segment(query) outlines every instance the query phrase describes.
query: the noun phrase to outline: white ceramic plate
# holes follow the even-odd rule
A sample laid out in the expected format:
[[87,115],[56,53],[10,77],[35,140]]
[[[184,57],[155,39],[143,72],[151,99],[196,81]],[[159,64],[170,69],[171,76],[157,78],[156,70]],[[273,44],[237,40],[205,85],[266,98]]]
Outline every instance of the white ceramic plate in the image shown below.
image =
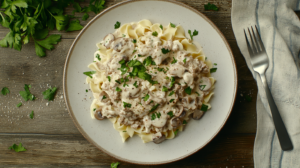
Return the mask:
[[[198,151],[211,141],[222,128],[230,114],[234,103],[237,89],[237,76],[235,62],[230,48],[224,37],[212,22],[202,14],[196,10],[184,4],[173,1],[127,1],[115,5],[107,9],[91,20],[79,34],[71,47],[65,63],[64,76],[64,88],[65,100],[72,119],[79,130],[87,140],[108,154],[120,160],[137,164],[161,164],[176,161],[184,158]],[[108,120],[100,121],[91,119],[89,110],[93,97],[91,92],[85,92],[89,87],[85,82],[86,76],[81,73],[88,71],[87,65],[93,61],[93,54],[97,49],[95,44],[100,41],[107,34],[115,31],[114,24],[118,21],[122,23],[136,22],[144,19],[148,19],[154,23],[159,23],[166,25],[170,22],[182,25],[188,35],[187,29],[198,30],[199,34],[193,39],[202,45],[205,54],[213,63],[217,63],[218,70],[213,75],[217,80],[214,96],[211,101],[212,109],[207,112],[200,121],[191,120],[184,131],[179,133],[175,139],[165,141],[160,144],[149,143],[144,144],[138,135],[128,139],[124,144],[117,130],[113,130],[113,124]]]

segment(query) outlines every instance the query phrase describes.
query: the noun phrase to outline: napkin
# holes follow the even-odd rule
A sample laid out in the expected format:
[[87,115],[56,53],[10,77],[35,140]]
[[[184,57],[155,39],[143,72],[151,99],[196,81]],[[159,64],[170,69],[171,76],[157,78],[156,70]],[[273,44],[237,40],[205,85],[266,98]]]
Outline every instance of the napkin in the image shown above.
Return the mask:
[[[233,0],[232,9],[232,26],[239,48],[245,59],[248,66],[251,71],[253,76],[257,82],[258,89],[257,108],[257,132],[254,147],[254,163],[256,168],[274,167],[291,168],[300,167],[300,57],[300,21],[294,11],[300,10],[300,0]],[[281,115],[294,146],[294,149],[290,151],[282,151],[274,126],[271,114],[259,75],[253,71],[247,48],[243,29],[256,25],[260,33],[269,58],[269,67],[266,72],[267,82],[279,111]]]

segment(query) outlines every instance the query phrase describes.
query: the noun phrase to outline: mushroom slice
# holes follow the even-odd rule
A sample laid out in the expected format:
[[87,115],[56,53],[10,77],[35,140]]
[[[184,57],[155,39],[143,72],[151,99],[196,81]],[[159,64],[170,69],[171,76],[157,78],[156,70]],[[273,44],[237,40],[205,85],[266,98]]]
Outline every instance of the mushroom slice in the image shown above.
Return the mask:
[[204,111],[198,110],[197,110],[192,114],[192,118],[196,120],[198,120],[204,115]]
[[183,106],[179,106],[177,109],[176,107],[172,110],[174,111],[174,115],[177,117],[179,117],[183,112]]
[[166,139],[165,135],[161,134],[161,132],[159,132],[153,135],[153,142],[156,144],[158,144],[162,142]]
[[181,120],[177,117],[175,117],[171,119],[171,123],[172,127],[176,128],[180,126],[181,124]]
[[100,109],[98,109],[95,113],[94,115],[97,120],[102,120],[106,118],[102,115],[102,110]]
[[204,91],[204,92],[209,90],[211,88],[212,84],[209,78],[207,77],[202,77],[201,82],[200,80],[200,85],[199,86],[200,90]]
[[116,38],[112,43],[111,45],[112,49],[118,52],[120,52],[122,49],[126,42],[124,38]]
[[110,48],[110,43],[111,45],[112,41],[116,40],[115,39],[114,35],[110,33],[111,34],[107,34],[103,39],[104,43],[103,45],[108,49]]
[[186,111],[184,111],[180,114],[179,118],[181,119],[185,117],[186,113]]

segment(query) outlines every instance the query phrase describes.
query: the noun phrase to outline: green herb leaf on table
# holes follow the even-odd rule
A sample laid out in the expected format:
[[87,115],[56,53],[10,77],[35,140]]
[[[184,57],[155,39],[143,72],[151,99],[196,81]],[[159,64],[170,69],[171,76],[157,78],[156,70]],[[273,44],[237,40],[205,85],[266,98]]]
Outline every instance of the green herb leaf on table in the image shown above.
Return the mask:
[[[47,100],[48,98],[49,101],[53,101],[57,88],[55,86],[52,90],[51,86],[50,88],[43,92],[42,95],[43,93],[43,98]],[[88,91],[87,89],[86,92]]]
[[6,95],[10,93],[9,89],[7,87],[3,87],[1,91],[2,95]]
[[25,101],[31,100],[35,100],[35,96],[30,93],[29,88],[27,84],[26,83],[24,87],[25,91],[20,91],[19,94],[23,97]]
[[111,168],[117,168],[120,163],[118,162],[113,163],[115,162],[111,163]]
[[22,106],[22,103],[21,102],[16,105],[18,107]]
[[75,31],[80,30],[84,27],[81,25],[80,24],[78,19],[71,21],[66,31],[68,32],[71,31]]
[[32,111],[29,116],[32,120],[34,117],[34,111]]
[[14,144],[7,149],[14,150],[16,152],[22,152],[27,150],[23,147],[22,143],[21,143],[18,145]]
[[46,55],[45,53],[45,49],[50,50],[54,49],[54,46],[53,45],[58,43],[61,39],[61,35],[50,35],[49,37],[45,39],[40,41],[34,40],[36,49],[36,54],[41,57],[45,56]]
[[88,72],[83,72],[83,74],[89,76],[91,78],[93,77],[91,75],[96,73],[96,71],[86,71]]
[[218,11],[218,7],[216,5],[208,3],[209,4],[204,5],[204,9],[207,10],[211,10]]
[[82,17],[82,20],[85,21],[89,18],[89,16],[86,12]]

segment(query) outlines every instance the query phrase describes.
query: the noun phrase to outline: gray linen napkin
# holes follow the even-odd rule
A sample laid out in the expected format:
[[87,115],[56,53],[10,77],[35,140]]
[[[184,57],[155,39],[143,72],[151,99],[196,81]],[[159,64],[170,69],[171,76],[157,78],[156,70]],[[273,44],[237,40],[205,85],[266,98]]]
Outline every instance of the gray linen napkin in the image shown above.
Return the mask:
[[[294,11],[300,10],[300,0],[233,0],[232,11],[232,27],[239,47],[246,61],[248,66],[257,82],[259,92],[257,102],[257,131],[254,148],[254,159],[255,167],[259,168],[272,167],[276,167],[291,168],[300,167],[300,57],[300,21]],[[282,151],[277,137],[269,107],[267,103],[260,78],[253,70],[251,65],[244,35],[243,29],[253,25],[257,25],[269,57],[269,67],[266,73],[267,81],[275,101],[292,140],[294,147],[293,151]]]

